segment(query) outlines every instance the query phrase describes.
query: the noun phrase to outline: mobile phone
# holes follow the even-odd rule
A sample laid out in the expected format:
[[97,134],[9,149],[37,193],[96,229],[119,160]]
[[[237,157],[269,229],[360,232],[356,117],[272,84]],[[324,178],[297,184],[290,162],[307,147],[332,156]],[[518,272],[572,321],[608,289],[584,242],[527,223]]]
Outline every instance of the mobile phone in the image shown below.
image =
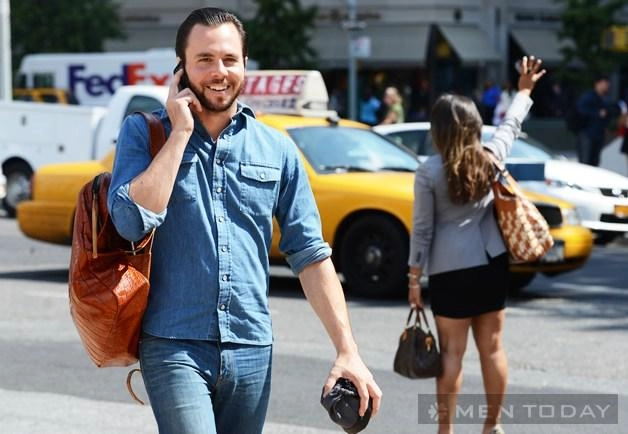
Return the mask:
[[[178,86],[179,91],[180,91],[188,87],[189,87],[189,83],[187,75],[185,71],[185,69],[180,79]],[[182,62],[179,62],[176,66],[173,71],[173,74],[176,74],[178,70],[183,68],[183,66]]]

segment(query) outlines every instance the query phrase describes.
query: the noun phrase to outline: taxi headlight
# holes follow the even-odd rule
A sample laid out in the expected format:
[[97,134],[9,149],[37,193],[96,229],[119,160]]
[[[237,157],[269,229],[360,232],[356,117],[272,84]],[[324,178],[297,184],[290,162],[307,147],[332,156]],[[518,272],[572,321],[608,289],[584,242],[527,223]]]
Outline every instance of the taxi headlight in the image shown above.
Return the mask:
[[576,208],[561,208],[562,215],[564,224],[573,225],[579,225],[581,224],[581,220],[577,211]]

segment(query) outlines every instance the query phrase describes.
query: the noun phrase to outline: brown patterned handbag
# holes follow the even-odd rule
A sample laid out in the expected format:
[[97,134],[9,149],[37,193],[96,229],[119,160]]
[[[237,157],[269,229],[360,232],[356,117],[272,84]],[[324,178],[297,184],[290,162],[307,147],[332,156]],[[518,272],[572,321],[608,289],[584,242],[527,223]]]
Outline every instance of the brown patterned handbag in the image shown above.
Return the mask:
[[[69,274],[69,296],[70,312],[84,347],[90,358],[98,367],[127,366],[138,361],[138,343],[142,319],[148,299],[153,231],[135,244],[123,239],[116,230],[107,211],[107,194],[111,177],[111,173],[101,173],[83,187],[78,197],[73,232]],[[142,113],[150,128],[151,157],[157,153],[165,141],[165,133],[160,119],[154,114]]]
[[492,186],[494,197],[494,205],[498,224],[505,244],[510,254],[511,262],[533,262],[538,260],[550,250],[554,243],[547,222],[532,202],[526,198],[516,182],[499,159],[489,151],[487,153],[497,171]]

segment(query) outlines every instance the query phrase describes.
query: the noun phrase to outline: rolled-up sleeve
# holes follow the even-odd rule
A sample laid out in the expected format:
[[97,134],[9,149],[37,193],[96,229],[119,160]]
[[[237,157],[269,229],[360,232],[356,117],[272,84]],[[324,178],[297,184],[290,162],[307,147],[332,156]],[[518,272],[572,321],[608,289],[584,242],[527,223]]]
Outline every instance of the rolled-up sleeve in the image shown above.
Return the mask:
[[323,260],[331,256],[332,251],[328,243],[323,240],[320,217],[307,175],[293,143],[289,141],[286,146],[287,154],[277,208],[275,216],[281,232],[281,237],[279,245],[280,250],[286,255],[286,259],[294,274],[298,275],[306,266]]
[[130,241],[135,241],[140,239],[151,230],[163,223],[167,211],[156,213],[142,207],[134,202],[129,195],[129,185],[134,178],[147,168],[151,161],[148,138],[148,128],[143,118],[137,115],[127,117],[123,123],[118,138],[110,188],[108,194],[108,209],[114,225],[121,236]]
[[418,167],[415,175],[413,211],[413,222],[410,240],[410,244],[408,265],[414,267],[419,267],[424,269],[427,263],[434,230],[434,196],[432,179],[424,163],[423,164]]

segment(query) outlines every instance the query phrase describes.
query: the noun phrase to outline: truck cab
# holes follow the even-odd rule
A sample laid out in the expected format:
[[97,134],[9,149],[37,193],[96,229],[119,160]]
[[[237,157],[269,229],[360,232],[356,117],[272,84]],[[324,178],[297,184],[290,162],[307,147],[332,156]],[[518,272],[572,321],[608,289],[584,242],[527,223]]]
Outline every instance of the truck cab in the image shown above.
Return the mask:
[[108,107],[90,107],[70,105],[46,104],[18,101],[0,103],[0,124],[4,126],[0,131],[0,164],[3,174],[6,178],[6,193],[2,199],[2,204],[10,218],[15,216],[17,204],[31,195],[31,177],[35,170],[45,164],[100,159],[115,146],[120,126],[127,115],[136,111],[151,111],[164,107],[167,96],[168,88],[164,86],[140,85],[121,86],[109,103]]

